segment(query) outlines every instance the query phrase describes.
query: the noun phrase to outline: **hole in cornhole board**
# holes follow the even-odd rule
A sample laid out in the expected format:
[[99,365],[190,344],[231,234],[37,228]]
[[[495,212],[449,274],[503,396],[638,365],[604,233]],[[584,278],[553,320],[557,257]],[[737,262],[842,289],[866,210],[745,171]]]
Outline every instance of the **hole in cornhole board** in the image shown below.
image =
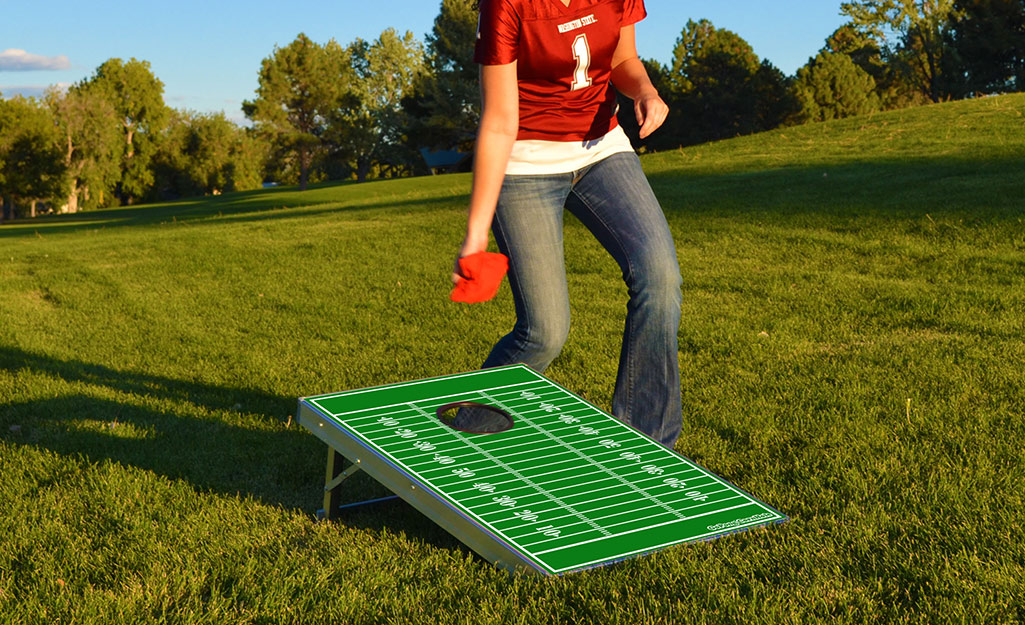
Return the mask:
[[514,424],[512,417],[505,411],[496,407],[480,403],[467,401],[460,401],[439,406],[436,413],[440,421],[446,426],[459,431],[468,433],[489,434],[504,432],[512,428]]

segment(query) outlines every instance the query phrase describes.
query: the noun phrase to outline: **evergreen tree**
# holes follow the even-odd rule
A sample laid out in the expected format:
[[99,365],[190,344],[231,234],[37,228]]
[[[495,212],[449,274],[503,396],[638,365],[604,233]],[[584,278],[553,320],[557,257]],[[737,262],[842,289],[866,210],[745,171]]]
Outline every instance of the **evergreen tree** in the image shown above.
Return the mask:
[[950,45],[957,55],[957,75],[952,87],[961,97],[980,94],[1025,91],[1025,0],[958,0],[956,6],[958,10],[950,25]]
[[796,84],[796,91],[801,102],[804,116],[811,121],[821,121],[863,114],[879,110],[879,99],[875,91],[875,82],[871,76],[857,65],[848,55],[834,52],[822,51],[806,65],[798,70]]
[[881,110],[889,110],[927,103],[929,100],[907,80],[907,73],[899,63],[893,63],[889,49],[881,38],[868,29],[857,27],[851,22],[840,27],[828,37],[822,52],[846,55],[875,82],[875,90]]
[[478,14],[473,0],[442,0],[439,14],[434,21],[432,31],[426,38],[426,64],[410,95],[402,103],[411,119],[411,140],[414,148],[451,149],[471,150],[480,116],[480,98],[478,80],[478,68],[473,60]]
[[748,86],[750,94],[755,103],[755,131],[769,130],[784,125],[791,125],[800,121],[801,105],[794,87],[794,80],[789,78],[767,60],[763,60]]
[[760,62],[750,45],[738,35],[728,30],[715,28],[707,19],[696,22],[689,21],[677,41],[671,66],[665,79],[668,93],[662,95],[671,108],[666,130],[652,147],[658,149],[730,137],[770,129],[788,121],[796,113],[797,105],[786,77],[770,64]]

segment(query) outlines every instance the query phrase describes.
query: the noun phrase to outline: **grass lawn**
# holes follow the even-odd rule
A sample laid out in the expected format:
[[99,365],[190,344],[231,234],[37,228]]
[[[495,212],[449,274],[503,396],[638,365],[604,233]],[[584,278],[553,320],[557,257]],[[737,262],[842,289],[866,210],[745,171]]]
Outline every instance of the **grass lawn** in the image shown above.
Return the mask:
[[[460,175],[253,192],[17,222],[0,226],[0,623],[592,623],[1025,622],[1025,469],[1025,95],[952,103],[793,128],[642,158],[675,235],[685,287],[680,347],[685,429],[676,449],[790,516],[787,524],[680,547],[589,572],[554,578],[511,576],[477,556],[409,506],[396,501],[348,511],[337,523],[318,523],[325,447],[292,421],[297,397],[472,370],[514,320],[508,285],[492,303],[470,306],[448,302],[448,276],[462,235],[470,178]],[[567,216],[567,263],[574,317],[568,344],[546,375],[608,410],[627,300],[617,267],[579,223]],[[366,477],[355,477],[348,493],[355,500],[388,494]]]

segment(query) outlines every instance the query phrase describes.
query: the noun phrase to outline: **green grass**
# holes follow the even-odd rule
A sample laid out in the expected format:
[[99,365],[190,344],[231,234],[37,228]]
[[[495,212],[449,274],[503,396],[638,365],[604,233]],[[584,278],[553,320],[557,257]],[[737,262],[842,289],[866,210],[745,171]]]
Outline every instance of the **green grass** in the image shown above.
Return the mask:
[[[551,579],[510,576],[481,559],[404,503],[381,504],[349,512],[336,524],[316,523],[325,447],[290,420],[297,397],[474,369],[514,319],[507,285],[492,303],[468,307],[447,301],[449,270],[463,231],[469,178],[462,175],[319,187],[304,193],[280,189],[18,222],[0,229],[0,623],[494,623],[1019,622],[1025,619],[1025,532],[1022,525],[1025,433],[1025,96],[1005,96],[792,128],[642,159],[676,237],[685,293],[680,345],[686,427],[677,449],[791,516],[790,523],[662,552],[589,572]],[[610,404],[626,296],[615,264],[574,220],[565,233],[574,323],[568,344],[547,375],[605,408]],[[349,491],[353,500],[383,494],[364,476]]]

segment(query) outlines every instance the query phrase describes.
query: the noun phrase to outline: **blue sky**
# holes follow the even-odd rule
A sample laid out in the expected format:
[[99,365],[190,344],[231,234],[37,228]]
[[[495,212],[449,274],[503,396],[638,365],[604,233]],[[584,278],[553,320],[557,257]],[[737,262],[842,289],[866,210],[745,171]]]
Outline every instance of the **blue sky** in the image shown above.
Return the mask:
[[[0,91],[8,96],[18,93],[37,96],[46,85],[73,83],[91,75],[97,66],[110,57],[146,59],[165,86],[165,100],[170,106],[201,111],[224,111],[231,119],[242,121],[241,101],[253,98],[260,61],[271,54],[275,45],[285,46],[302,31],[320,44],[332,38],[344,45],[358,37],[373,40],[387,27],[411,31],[422,42],[440,8],[440,0],[336,0],[332,2],[247,0],[179,0],[169,3],[110,0],[0,0]],[[823,46],[825,38],[845,21],[840,15],[841,0],[792,0],[783,10],[780,3],[758,0],[706,1],[689,0],[646,0],[649,17],[637,26],[639,55],[668,63],[675,42],[688,19],[708,18],[718,27],[733,30],[749,42],[757,54],[791,75]]]

